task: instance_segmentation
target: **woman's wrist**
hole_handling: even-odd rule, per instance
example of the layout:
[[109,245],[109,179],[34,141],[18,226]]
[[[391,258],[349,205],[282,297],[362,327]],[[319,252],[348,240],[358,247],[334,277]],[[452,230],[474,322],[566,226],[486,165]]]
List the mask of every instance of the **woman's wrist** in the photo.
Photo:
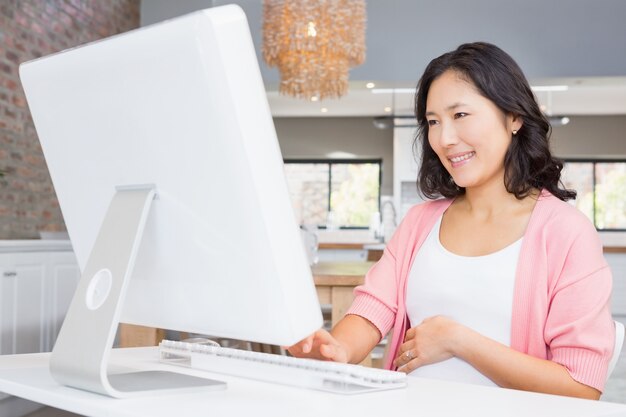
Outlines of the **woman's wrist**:
[[453,322],[449,329],[449,351],[454,356],[462,359],[466,358],[468,347],[473,345],[472,340],[477,334],[470,329],[456,322]]

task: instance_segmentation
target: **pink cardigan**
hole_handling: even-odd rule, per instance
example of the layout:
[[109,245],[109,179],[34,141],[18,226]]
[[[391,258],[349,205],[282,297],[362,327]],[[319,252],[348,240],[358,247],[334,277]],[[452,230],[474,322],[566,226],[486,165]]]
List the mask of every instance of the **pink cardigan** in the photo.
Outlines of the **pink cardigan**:
[[[612,355],[615,333],[610,311],[610,300],[612,284],[611,272],[604,258],[598,234],[586,217],[575,208],[544,191],[535,206],[524,236],[516,272],[511,329],[511,348],[539,358],[551,360],[565,366],[575,380],[602,391],[606,380],[608,364]],[[383,336],[394,328],[385,368],[392,369],[392,362],[410,324],[407,317],[405,299],[407,278],[416,254],[436,221],[453,201],[441,199],[418,205],[411,209],[386,247],[382,258],[370,270],[365,278],[365,283],[355,289],[355,300],[347,313],[362,316],[374,324]]]

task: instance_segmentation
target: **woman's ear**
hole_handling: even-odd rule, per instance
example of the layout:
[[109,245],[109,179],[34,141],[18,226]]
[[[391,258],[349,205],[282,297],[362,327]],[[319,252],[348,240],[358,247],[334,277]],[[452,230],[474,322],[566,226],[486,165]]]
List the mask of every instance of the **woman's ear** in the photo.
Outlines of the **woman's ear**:
[[515,134],[520,130],[523,125],[523,121],[521,117],[522,116],[512,114],[509,116],[510,118],[509,128],[511,132],[516,132],[513,134]]

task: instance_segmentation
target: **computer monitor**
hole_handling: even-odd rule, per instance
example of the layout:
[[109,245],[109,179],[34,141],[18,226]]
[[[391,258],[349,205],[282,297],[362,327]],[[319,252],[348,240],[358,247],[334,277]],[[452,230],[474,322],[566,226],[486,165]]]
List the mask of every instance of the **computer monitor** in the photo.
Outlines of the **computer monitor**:
[[124,382],[106,375],[106,364],[119,321],[149,326],[282,345],[291,345],[323,325],[314,285],[289,198],[281,155],[246,18],[239,6],[229,5],[200,11],[26,63],[19,68],[24,89],[82,276],[51,356],[51,372],[63,384],[121,397],[132,395],[138,382],[129,376]]

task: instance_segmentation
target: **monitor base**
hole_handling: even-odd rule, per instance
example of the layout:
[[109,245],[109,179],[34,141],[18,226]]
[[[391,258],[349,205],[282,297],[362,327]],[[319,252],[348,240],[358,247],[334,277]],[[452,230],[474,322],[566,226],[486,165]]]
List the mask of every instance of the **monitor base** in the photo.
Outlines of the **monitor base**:
[[161,393],[165,391],[202,387],[225,387],[224,383],[175,373],[158,371],[107,375],[107,365],[122,309],[126,292],[151,206],[156,194],[155,188],[152,184],[118,187],[111,201],[62,326],[50,358],[50,373],[57,382],[72,387],[118,398],[123,398]]
[[170,393],[178,393],[190,391],[196,391],[198,388],[203,389],[218,390],[226,388],[226,383],[222,381],[202,378],[173,372],[163,371],[142,371],[136,372],[108,375],[109,382],[113,389],[119,392],[135,395],[150,395]]

